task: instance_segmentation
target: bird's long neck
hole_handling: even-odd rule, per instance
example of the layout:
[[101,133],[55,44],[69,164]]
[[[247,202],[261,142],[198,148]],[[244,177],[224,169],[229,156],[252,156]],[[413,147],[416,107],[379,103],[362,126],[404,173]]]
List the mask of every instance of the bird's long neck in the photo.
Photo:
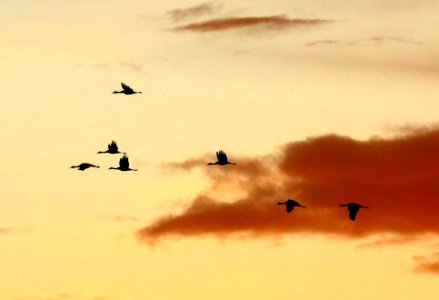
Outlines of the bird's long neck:
[[278,202],[277,205],[286,205],[286,202]]
[[209,162],[208,165],[217,165],[218,163],[219,162],[211,163],[213,162]]
[[98,151],[97,154],[108,153],[108,149],[107,151]]
[[118,170],[120,168],[118,167],[111,167],[108,169],[114,169]]
[[114,91],[113,94],[122,93],[124,92],[122,91]]

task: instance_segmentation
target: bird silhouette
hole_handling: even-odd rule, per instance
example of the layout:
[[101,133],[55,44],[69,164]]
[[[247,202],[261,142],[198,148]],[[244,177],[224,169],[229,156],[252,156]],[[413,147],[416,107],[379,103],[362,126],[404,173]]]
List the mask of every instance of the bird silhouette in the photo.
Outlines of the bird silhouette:
[[216,152],[217,159],[218,161],[214,163],[210,162],[209,161],[208,165],[227,165],[229,164],[236,165],[236,163],[233,163],[229,162],[227,157],[226,153],[221,150],[220,150]]
[[76,166],[71,166],[71,168],[78,168],[78,170],[83,171],[91,167],[99,168],[100,167],[89,163],[81,163],[80,165]]
[[100,154],[104,153],[117,154],[127,154],[124,152],[119,152],[118,149],[117,143],[114,141],[113,141],[109,144],[108,145],[108,150],[104,151],[100,151],[96,153]]
[[122,93],[126,95],[139,94],[143,93],[140,91],[135,91],[127,85],[125,83],[121,83],[122,89],[122,91],[114,91],[113,94]]
[[356,216],[360,208],[368,208],[367,206],[363,206],[359,204],[355,203],[349,203],[345,204],[341,204],[338,206],[343,207],[347,207],[347,208],[349,212],[349,219],[355,222]]
[[129,168],[129,161],[127,156],[126,155],[122,155],[124,156],[119,160],[119,167],[111,167],[108,169],[116,169],[122,171],[138,171],[137,169],[133,169]]
[[286,205],[286,211],[287,213],[291,213],[294,209],[295,206],[304,208],[306,207],[301,205],[301,204],[294,200],[288,199],[287,201],[283,202],[278,202],[277,205]]

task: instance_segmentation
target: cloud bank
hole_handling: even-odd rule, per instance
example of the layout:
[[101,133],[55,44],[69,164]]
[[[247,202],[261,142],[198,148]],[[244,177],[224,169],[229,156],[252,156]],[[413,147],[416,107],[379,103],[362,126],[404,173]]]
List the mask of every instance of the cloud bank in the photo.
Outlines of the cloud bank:
[[[194,197],[188,208],[181,214],[164,216],[138,231],[138,236],[142,241],[153,242],[168,235],[181,236],[212,235],[222,236],[235,233],[247,233],[251,235],[273,235],[289,233],[327,233],[352,238],[381,233],[389,233],[405,236],[411,236],[429,233],[439,234],[439,224],[437,220],[439,209],[439,158],[439,129],[415,131],[406,135],[387,139],[376,138],[365,141],[361,141],[338,135],[329,135],[314,137],[285,145],[280,153],[260,158],[236,158],[238,165],[220,168],[203,166],[212,180],[212,184],[216,189],[231,183],[236,184],[245,192],[244,196],[232,202],[224,202],[203,193]],[[361,210],[356,222],[348,221],[346,210],[337,206],[340,203],[351,201],[369,205],[369,210]],[[276,203],[287,198],[294,198],[307,207],[287,215]],[[197,166],[199,162],[195,159],[181,164],[184,169]]]

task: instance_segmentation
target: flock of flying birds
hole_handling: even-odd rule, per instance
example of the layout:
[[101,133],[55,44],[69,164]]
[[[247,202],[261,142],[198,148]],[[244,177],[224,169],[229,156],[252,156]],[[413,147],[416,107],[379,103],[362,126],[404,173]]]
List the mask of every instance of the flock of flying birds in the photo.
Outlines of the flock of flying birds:
[[[106,153],[111,154],[123,154],[119,161],[119,167],[111,167],[108,169],[113,169],[123,171],[139,171],[136,169],[131,169],[129,166],[129,161],[127,156],[125,152],[120,152],[116,143],[117,142],[113,141],[108,145],[108,149],[105,151],[98,151],[97,154],[102,154]],[[347,207],[349,214],[349,219],[353,221],[356,219],[356,216],[360,208],[369,208],[360,204],[351,202],[346,204],[340,204],[339,207]],[[209,162],[208,165],[217,165],[221,166],[228,165],[236,165],[236,163],[229,162],[227,156],[225,152],[221,150],[216,152],[217,162]],[[294,209],[294,207],[299,207],[306,208],[298,202],[289,198],[286,202],[278,202],[277,205],[286,205],[286,213],[291,213]],[[127,95],[137,94],[141,94],[141,91],[135,91],[127,85],[121,82],[122,91],[114,91],[113,94],[121,93]],[[71,166],[71,168],[76,168],[81,171],[83,171],[89,168],[99,168],[99,166],[93,164],[87,163],[82,163],[76,166]]]
[[[338,205],[341,207],[347,207],[347,208],[349,212],[349,219],[353,221],[356,219],[356,216],[360,208],[369,208],[366,206],[364,206],[360,204],[351,202],[352,203],[342,204]],[[294,207],[299,207],[306,208],[298,202],[294,200],[288,199],[287,201],[283,202],[279,202],[276,204],[281,205],[285,205],[286,207],[286,211],[287,213],[291,213],[294,209]]]
[[[98,151],[97,154],[109,153],[110,154],[123,154],[119,161],[119,167],[111,167],[108,169],[114,169],[122,171],[139,171],[136,169],[131,169],[129,166],[129,162],[128,157],[127,157],[125,152],[120,152],[118,149],[117,142],[113,141],[109,144],[108,145],[108,149],[105,151]],[[79,165],[75,166],[71,166],[71,168],[76,168],[81,171],[83,171],[87,169],[92,167],[97,168],[99,168],[99,166],[93,164],[87,163],[82,163]]]

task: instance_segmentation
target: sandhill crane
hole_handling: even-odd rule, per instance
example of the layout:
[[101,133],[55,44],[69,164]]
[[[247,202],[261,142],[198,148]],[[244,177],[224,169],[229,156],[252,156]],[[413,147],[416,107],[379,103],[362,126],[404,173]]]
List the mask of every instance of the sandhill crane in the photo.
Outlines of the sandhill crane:
[[120,91],[114,91],[113,94],[122,93],[126,95],[139,94],[143,93],[140,91],[135,91],[127,85],[123,83],[121,83],[122,89],[124,90]]
[[89,163],[81,163],[80,165],[76,166],[71,166],[71,168],[78,168],[78,170],[83,171],[91,167],[99,168],[100,167]]
[[129,168],[129,163],[128,158],[125,154],[119,161],[119,167],[111,167],[108,169],[116,169],[122,171],[138,171],[137,169],[133,169]]
[[211,162],[207,164],[210,165],[226,165],[230,164],[232,165],[236,165],[236,163],[232,163],[228,161],[228,159],[226,153],[221,150],[220,150],[216,152],[217,159],[218,161],[214,163]]
[[291,213],[294,209],[295,206],[304,208],[306,207],[301,205],[301,204],[294,200],[288,199],[287,201],[283,202],[278,202],[277,205],[286,205],[286,211],[287,213]]
[[109,144],[108,145],[108,150],[104,151],[100,151],[96,153],[100,154],[102,153],[119,154],[127,154],[124,152],[119,152],[118,149],[117,143],[114,141],[113,141]]
[[368,208],[367,206],[363,206],[359,204],[355,203],[348,203],[346,204],[341,204],[338,206],[343,207],[347,207],[347,208],[349,212],[349,219],[353,221],[356,219],[356,216],[360,208]]

